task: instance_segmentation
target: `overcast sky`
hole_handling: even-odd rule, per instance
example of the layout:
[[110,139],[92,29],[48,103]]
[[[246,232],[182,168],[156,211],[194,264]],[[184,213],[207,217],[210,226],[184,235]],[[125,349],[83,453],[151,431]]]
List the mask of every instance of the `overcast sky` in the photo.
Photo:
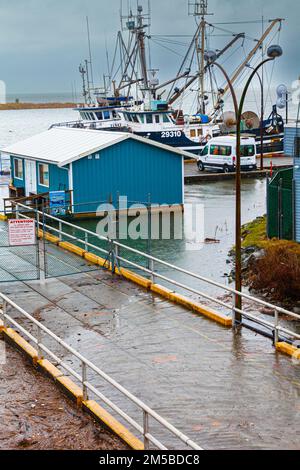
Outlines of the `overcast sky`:
[[[112,54],[116,34],[120,26],[119,14],[120,0],[0,0],[0,49],[1,69],[0,78],[7,83],[7,91],[13,93],[50,92],[65,92],[71,90],[71,83],[76,80],[79,89],[80,83],[78,72],[78,65],[87,55],[87,45],[85,16],[89,16],[91,32],[95,74],[98,78],[106,71],[105,42]],[[280,42],[284,50],[284,57],[279,60],[274,72],[274,83],[285,82],[289,85],[300,76],[300,32],[299,28],[300,10],[300,1],[294,0],[209,0],[209,9],[214,15],[208,21],[219,22],[258,20],[263,16],[269,19],[277,17],[286,18],[281,35]],[[195,27],[194,19],[188,16],[188,0],[152,0],[152,34],[193,34]],[[177,55],[154,43],[152,57],[152,66],[161,68],[161,78],[165,79],[172,75],[180,61],[181,48],[177,50]],[[249,36],[256,38],[261,34],[261,24],[242,24],[240,25],[225,25],[221,27],[239,32],[246,31]],[[214,46],[218,47],[229,38],[219,36],[214,39]],[[255,42],[246,41],[245,48],[249,50]],[[228,65],[229,69],[234,68],[236,57]],[[245,56],[241,47],[240,60]],[[137,0],[131,0],[133,6]],[[123,0],[124,6],[128,0]],[[278,40],[276,35],[274,42]]]

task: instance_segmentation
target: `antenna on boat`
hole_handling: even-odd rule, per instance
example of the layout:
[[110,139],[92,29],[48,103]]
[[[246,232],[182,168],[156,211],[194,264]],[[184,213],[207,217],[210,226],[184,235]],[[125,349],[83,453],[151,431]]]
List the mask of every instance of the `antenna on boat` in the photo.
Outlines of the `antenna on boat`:
[[189,0],[188,7],[189,5],[189,15],[194,16],[199,23],[196,35],[196,51],[199,69],[199,83],[198,106],[198,111],[204,115],[206,111],[206,102],[207,98],[205,94],[205,53],[206,31],[206,16],[212,15],[208,13],[208,0]]

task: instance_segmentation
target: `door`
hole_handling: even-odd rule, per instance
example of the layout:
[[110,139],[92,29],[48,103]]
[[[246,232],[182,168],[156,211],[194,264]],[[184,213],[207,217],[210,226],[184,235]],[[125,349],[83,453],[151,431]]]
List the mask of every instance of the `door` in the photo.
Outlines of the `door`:
[[36,166],[36,162],[28,160],[26,160],[25,163],[25,190],[26,196],[28,196],[32,193],[36,194],[37,192],[37,181]]

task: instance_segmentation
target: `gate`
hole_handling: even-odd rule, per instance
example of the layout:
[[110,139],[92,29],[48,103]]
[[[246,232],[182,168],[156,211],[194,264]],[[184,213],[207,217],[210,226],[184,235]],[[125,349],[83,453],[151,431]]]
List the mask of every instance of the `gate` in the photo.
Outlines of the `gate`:
[[10,246],[9,241],[8,226],[8,222],[0,222],[0,282],[25,281],[31,281],[40,279],[40,256],[38,243],[37,239],[34,245],[26,246]]
[[267,192],[267,230],[269,238],[275,238],[287,240],[294,240],[294,194],[293,169],[280,170],[271,181],[268,181]]

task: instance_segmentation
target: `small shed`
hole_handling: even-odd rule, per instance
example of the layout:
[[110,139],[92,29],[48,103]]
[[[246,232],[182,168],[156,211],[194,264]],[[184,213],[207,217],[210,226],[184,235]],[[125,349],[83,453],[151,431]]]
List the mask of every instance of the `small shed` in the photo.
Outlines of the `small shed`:
[[2,153],[10,156],[12,183],[11,189],[26,196],[56,191],[71,191],[73,214],[95,213],[100,203],[110,200],[115,204],[118,195],[128,197],[128,207],[134,203],[147,203],[150,198],[152,204],[161,205],[171,205],[183,208],[184,200],[184,166],[183,157],[191,158],[191,154],[129,133],[109,132],[82,129],[62,128],[54,128],[3,149]]

